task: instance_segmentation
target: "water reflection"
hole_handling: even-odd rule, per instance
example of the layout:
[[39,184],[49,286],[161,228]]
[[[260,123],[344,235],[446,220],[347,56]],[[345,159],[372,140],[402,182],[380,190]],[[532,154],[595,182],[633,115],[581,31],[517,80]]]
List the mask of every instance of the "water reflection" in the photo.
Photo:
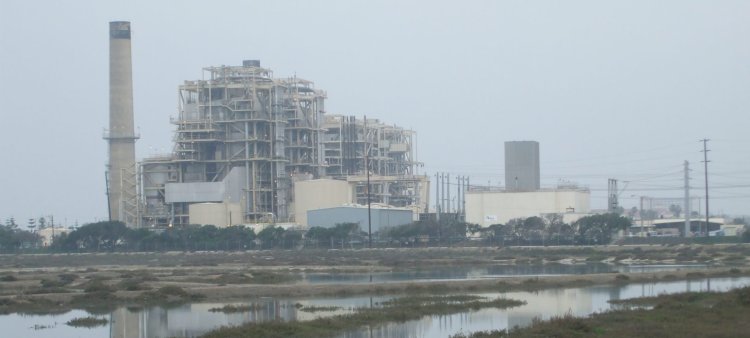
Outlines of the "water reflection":
[[[351,298],[280,299],[266,298],[255,301],[228,303],[194,303],[171,308],[155,307],[140,309],[120,308],[111,313],[111,338],[127,338],[136,337],[140,338],[163,337],[196,337],[212,329],[224,326],[235,326],[251,322],[260,322],[277,320],[288,321],[301,321],[310,320],[323,316],[339,315],[353,312],[355,308],[372,306],[391,297],[355,297]],[[247,312],[233,313],[212,312],[211,309],[220,308],[228,304],[235,305],[250,305],[252,310]],[[332,306],[338,309],[331,311],[307,312],[302,309],[308,306]]]
[[347,272],[335,273],[302,273],[300,282],[310,284],[349,283],[375,283],[421,280],[445,280],[491,278],[527,276],[529,277],[583,274],[643,272],[677,271],[693,269],[705,269],[709,265],[701,264],[690,264],[680,265],[676,264],[662,265],[615,265],[603,263],[589,263],[585,264],[546,264],[512,265],[496,265],[476,267],[472,266],[444,267],[432,267],[423,269],[403,271],[356,273]]
[[569,313],[578,316],[584,316],[612,308],[608,301],[614,299],[625,299],[688,291],[722,291],[738,287],[750,285],[750,278],[722,278],[701,280],[627,285],[622,287],[614,286],[596,286],[592,287],[545,290],[533,293],[517,292],[502,294],[485,293],[480,295],[492,297],[503,296],[527,301],[525,306],[503,310],[499,309],[486,309],[445,316],[428,316],[424,318],[404,323],[393,323],[380,327],[368,328],[343,334],[339,336],[348,338],[383,337],[391,337],[395,336],[415,338],[432,337],[446,337],[461,332],[467,333],[477,331],[496,330],[529,325],[534,318],[544,319]]
[[[18,314],[0,316],[0,326],[4,328],[3,336],[22,337],[28,336],[57,338],[80,337],[102,337],[108,335],[113,338],[195,337],[219,327],[274,320],[292,321],[310,320],[320,316],[329,316],[352,312],[354,308],[375,306],[391,297],[380,296],[374,297],[363,296],[342,298],[323,297],[317,298],[264,298],[253,301],[226,303],[194,303],[175,307],[119,308],[109,315],[110,326],[91,329],[77,329],[63,325],[68,319],[89,315],[83,311],[76,310],[65,314],[52,316],[26,316]],[[750,277],[736,278],[719,278],[689,281],[679,281],[613,286],[599,286],[545,290],[537,292],[481,293],[477,295],[489,297],[506,297],[527,301],[526,305],[509,309],[486,309],[442,316],[430,316],[404,323],[392,323],[345,333],[340,336],[351,338],[374,337],[445,337],[460,332],[501,329],[528,325],[535,317],[544,319],[569,313],[580,316],[610,309],[609,299],[622,299],[687,291],[721,290],[750,285]],[[208,311],[228,304],[239,305],[252,305],[253,311],[228,314]],[[338,310],[311,313],[300,310],[304,306],[335,306]],[[49,325],[48,329],[34,330],[34,325]]]

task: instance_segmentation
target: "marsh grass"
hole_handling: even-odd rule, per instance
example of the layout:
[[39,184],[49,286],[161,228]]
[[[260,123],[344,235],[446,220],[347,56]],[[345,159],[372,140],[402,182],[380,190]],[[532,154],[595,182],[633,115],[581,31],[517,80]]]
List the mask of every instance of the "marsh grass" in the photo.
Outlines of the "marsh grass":
[[[609,337],[613,338],[642,337],[678,338],[685,337],[746,337],[750,329],[750,290],[750,286],[722,293],[712,292],[696,292],[621,300],[614,300],[609,302],[616,304],[635,306],[596,314],[583,318],[569,314],[547,320],[534,320],[530,326],[522,328],[517,327],[509,330],[499,330],[456,334],[451,338],[481,338],[500,337],[519,338],[542,337]],[[644,306],[652,307],[645,310]]]
[[248,273],[237,273],[239,272],[224,273],[212,279],[199,279],[203,282],[208,282],[221,285],[232,284],[279,284],[288,283],[301,279],[297,274],[283,272],[279,272],[260,270],[255,270]]
[[265,309],[267,307],[262,304],[251,304],[233,305],[229,304],[219,308],[211,308],[207,311],[211,312],[232,313],[239,313],[248,312]]
[[298,309],[301,311],[314,313],[315,312],[328,312],[335,311],[341,309],[341,307],[337,306],[304,306]]
[[92,317],[83,317],[79,318],[75,318],[70,320],[65,324],[74,327],[84,327],[88,328],[106,325],[108,322],[108,320],[104,318]]

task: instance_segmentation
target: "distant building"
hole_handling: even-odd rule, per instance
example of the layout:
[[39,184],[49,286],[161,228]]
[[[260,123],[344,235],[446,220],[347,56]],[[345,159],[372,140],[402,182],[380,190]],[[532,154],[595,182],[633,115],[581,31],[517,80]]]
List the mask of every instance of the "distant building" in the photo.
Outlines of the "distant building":
[[51,245],[53,241],[53,237],[56,238],[71,231],[67,228],[61,227],[47,227],[37,231],[37,233],[41,238],[42,242],[42,246],[46,247]]
[[549,189],[525,192],[517,191],[483,191],[479,189],[466,191],[466,221],[486,227],[495,224],[505,224],[511,219],[537,216],[541,217],[547,214],[563,214],[565,222],[571,222],[590,213],[590,191],[585,188],[566,188],[562,189]]
[[[640,222],[634,222],[630,230],[630,235],[646,235],[655,236],[676,237],[681,235],[685,227],[685,220],[678,218],[661,218],[652,220],[645,220],[642,230],[640,226]],[[744,229],[744,225],[738,224],[732,224],[730,220],[720,217],[710,217],[708,230],[710,236],[737,236],[741,234]],[[690,236],[706,233],[706,222],[705,218],[692,218],[690,222]]]
[[511,191],[535,191],[540,189],[540,166],[539,143],[535,141],[509,141],[505,143],[505,182],[506,190]]

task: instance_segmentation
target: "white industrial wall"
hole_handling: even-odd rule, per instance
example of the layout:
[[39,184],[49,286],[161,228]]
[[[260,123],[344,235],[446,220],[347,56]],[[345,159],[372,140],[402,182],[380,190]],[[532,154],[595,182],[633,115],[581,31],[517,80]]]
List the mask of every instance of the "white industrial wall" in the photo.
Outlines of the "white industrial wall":
[[353,188],[348,182],[340,180],[326,179],[316,179],[318,180],[298,181],[294,183],[294,209],[292,212],[296,223],[304,226],[308,226],[307,217],[307,211],[312,210],[336,207],[351,203],[353,198]]
[[582,190],[551,190],[547,191],[521,192],[466,192],[466,222],[479,224],[485,227],[494,224],[504,224],[515,218],[526,218],[551,213],[567,213],[570,207],[577,214],[590,212],[590,192]]

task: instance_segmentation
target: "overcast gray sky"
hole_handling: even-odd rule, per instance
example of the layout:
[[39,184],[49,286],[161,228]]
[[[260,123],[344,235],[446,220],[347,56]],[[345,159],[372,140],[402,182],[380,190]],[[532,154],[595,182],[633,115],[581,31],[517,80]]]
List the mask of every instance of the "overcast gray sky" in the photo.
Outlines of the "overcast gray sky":
[[750,1],[601,1],[147,1],[64,1],[4,0],[0,3],[0,218],[14,217],[19,220],[53,214],[58,221],[83,223],[107,217],[104,177],[107,149],[101,134],[108,118],[108,21],[132,21],[135,119],[141,135],[137,145],[138,158],[171,150],[172,127],[168,117],[176,116],[177,86],[185,80],[200,79],[202,66],[241,64],[242,59],[259,59],[279,77],[295,75],[313,81],[328,93],[328,113],[365,115],[418,131],[419,157],[429,175],[439,171],[470,175],[473,183],[503,184],[503,141],[534,140],[541,142],[542,184],[549,187],[564,179],[592,187],[592,207],[605,208],[607,177],[632,182],[622,194],[624,207],[636,206],[638,196],[682,197],[682,161],[691,162],[693,195],[703,195],[701,139],[709,137],[712,211],[750,215],[750,11]]

